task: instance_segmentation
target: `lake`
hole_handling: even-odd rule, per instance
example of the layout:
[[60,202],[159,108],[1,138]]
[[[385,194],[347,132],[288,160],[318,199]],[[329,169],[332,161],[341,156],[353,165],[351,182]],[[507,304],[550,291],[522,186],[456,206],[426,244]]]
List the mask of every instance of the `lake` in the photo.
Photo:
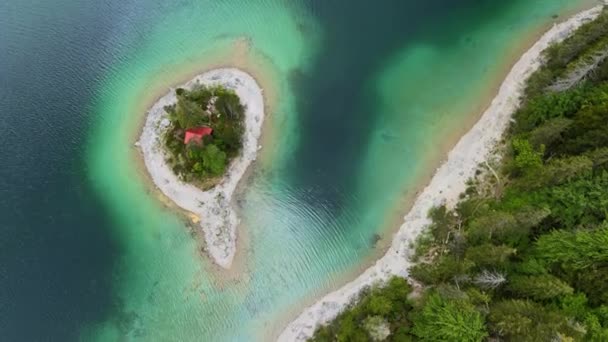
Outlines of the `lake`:
[[[411,201],[449,149],[483,112],[512,64],[548,26],[593,3],[588,0],[461,0],[324,1],[320,0],[98,0],[73,1],[5,0],[0,5],[0,248],[0,334],[6,341],[105,341],[128,340],[157,341],[246,341],[271,339],[306,306],[325,293],[341,285],[383,253]],[[161,200],[151,186],[134,145],[146,111],[158,97],[197,73],[219,66],[235,66],[251,72],[264,88],[268,109],[262,153],[245,183],[238,202],[242,222],[239,232],[239,252],[233,271],[220,271],[202,254],[199,242],[186,226],[186,219]]]

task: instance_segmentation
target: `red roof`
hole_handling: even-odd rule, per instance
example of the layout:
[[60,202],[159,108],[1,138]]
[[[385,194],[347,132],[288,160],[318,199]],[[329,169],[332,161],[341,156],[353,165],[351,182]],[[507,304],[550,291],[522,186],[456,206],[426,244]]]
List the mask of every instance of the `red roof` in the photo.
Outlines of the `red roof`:
[[184,144],[188,144],[192,141],[199,144],[202,143],[202,138],[205,136],[211,135],[213,133],[213,129],[209,127],[205,126],[200,126],[202,127],[198,127],[187,129],[185,135]]

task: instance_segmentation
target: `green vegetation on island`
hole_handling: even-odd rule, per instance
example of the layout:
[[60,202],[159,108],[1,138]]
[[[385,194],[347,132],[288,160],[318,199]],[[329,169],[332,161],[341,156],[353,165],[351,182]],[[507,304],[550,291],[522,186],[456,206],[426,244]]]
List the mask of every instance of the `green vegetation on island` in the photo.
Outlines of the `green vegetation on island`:
[[243,135],[245,131],[244,114],[245,109],[236,93],[232,90],[221,86],[208,87],[203,85],[196,85],[190,90],[180,88],[176,89],[177,103],[164,108],[169,115],[170,126],[164,137],[164,142],[168,155],[167,160],[174,172],[184,180],[195,184],[204,189],[208,189],[212,187],[220,180],[231,160],[241,152]]
[[414,295],[405,279],[395,278],[369,289],[334,320],[316,331],[314,341],[608,341],[608,58],[608,14],[604,12],[598,19],[585,25],[570,38],[550,48],[545,54],[547,62],[529,81],[523,101],[504,140],[501,162],[481,168],[454,210],[439,207],[431,211],[432,224],[416,245],[418,263],[410,269],[410,276],[425,287]]

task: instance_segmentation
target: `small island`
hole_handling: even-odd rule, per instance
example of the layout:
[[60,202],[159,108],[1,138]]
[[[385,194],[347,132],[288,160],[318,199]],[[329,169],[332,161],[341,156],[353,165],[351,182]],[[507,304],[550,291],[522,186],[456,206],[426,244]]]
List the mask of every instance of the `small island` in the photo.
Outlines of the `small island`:
[[224,268],[230,268],[236,251],[236,228],[239,222],[232,205],[233,195],[239,182],[252,162],[256,159],[264,116],[264,101],[261,89],[253,77],[242,71],[231,67],[205,72],[160,98],[150,109],[139,140],[136,144],[141,150],[146,168],[157,188],[168,198],[187,213],[193,223],[201,226],[205,242],[205,249],[215,263]]

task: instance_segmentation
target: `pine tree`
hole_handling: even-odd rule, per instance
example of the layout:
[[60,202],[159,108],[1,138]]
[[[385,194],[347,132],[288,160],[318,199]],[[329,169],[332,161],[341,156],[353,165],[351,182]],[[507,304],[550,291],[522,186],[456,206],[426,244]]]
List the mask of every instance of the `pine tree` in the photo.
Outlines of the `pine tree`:
[[463,300],[445,300],[436,294],[431,294],[427,299],[424,306],[421,311],[414,317],[412,333],[425,341],[456,341],[469,342],[482,341],[488,334],[485,328],[484,319],[482,315],[475,309],[471,303]]
[[[490,242],[500,243],[518,241],[522,237],[527,235],[532,225],[536,225],[539,221],[532,220],[528,222],[522,222],[510,213],[501,211],[493,211],[474,219],[469,225],[466,232],[469,242],[475,245]],[[546,215],[544,211],[529,218],[535,218],[541,215]]]
[[575,272],[573,276],[575,287],[586,294],[591,304],[595,306],[600,305],[608,305],[608,265],[598,267],[592,267],[581,271]]
[[545,274],[541,275],[525,276],[519,275],[510,277],[508,288],[520,296],[537,300],[545,300],[550,299],[564,295],[568,295],[573,293],[573,288],[558,278],[549,274]]
[[526,342],[550,341],[557,337],[559,332],[563,335],[570,335],[574,334],[568,326],[566,318],[555,312],[550,311],[538,304],[530,301],[522,300],[505,300],[492,306],[488,317],[488,321],[491,332],[508,340]]
[[465,274],[475,265],[469,260],[460,261],[451,256],[443,256],[431,264],[426,264],[420,263],[416,265],[409,270],[412,277],[425,284],[437,284],[450,281],[454,278]]
[[580,270],[602,265],[608,263],[608,227],[605,225],[604,227],[594,231],[584,231],[570,232],[562,230],[553,231],[552,233],[541,236],[537,243],[537,248],[539,256],[551,263],[557,264],[568,270]]
[[498,246],[491,244],[484,244],[479,246],[471,247],[466,251],[466,259],[467,259],[475,263],[478,267],[483,268],[491,267],[492,268],[500,268],[504,266],[508,260],[510,256],[514,255],[516,250],[505,245]]
[[548,146],[555,141],[559,139],[564,131],[572,124],[572,120],[562,117],[558,117],[547,121],[543,124],[530,132],[529,140],[533,147],[538,148],[542,145]]

